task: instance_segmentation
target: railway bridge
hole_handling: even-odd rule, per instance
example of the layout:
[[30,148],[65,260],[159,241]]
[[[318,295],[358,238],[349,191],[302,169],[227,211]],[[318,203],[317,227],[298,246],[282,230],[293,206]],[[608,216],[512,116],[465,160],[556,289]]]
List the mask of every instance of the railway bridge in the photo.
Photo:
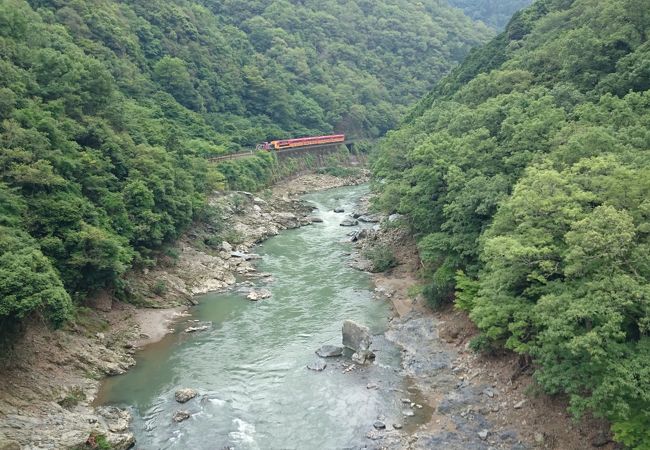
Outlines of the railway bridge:
[[[298,158],[310,153],[315,156],[317,160],[323,159],[328,155],[337,152],[343,146],[352,152],[357,139],[348,139],[342,142],[331,143],[288,148],[277,150],[258,150],[263,152],[268,151],[274,152],[280,160],[288,158]],[[208,158],[209,162],[217,164],[221,162],[230,160],[250,157],[255,155],[257,151],[253,149],[216,157]]]

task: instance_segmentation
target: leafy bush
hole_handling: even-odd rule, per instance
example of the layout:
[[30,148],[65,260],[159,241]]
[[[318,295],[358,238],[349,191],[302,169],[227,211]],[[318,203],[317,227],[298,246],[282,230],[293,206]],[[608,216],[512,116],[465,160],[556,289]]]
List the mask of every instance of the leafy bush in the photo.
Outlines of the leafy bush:
[[387,245],[379,244],[366,249],[363,253],[364,257],[371,261],[372,265],[372,272],[383,272],[397,265],[397,261],[391,248]]
[[320,174],[326,174],[341,178],[349,177],[358,174],[358,170],[353,168],[337,166],[336,167],[328,166],[330,167],[319,168],[316,172]]
[[245,236],[239,231],[235,229],[229,229],[222,233],[220,240],[219,238],[220,244],[223,240],[229,243],[229,244],[236,245],[242,244],[245,240]]
[[86,395],[82,388],[78,387],[75,387],[61,400],[57,403],[61,406],[66,409],[71,409],[76,406],[80,402],[86,399]]
[[168,292],[168,287],[165,281],[161,280],[158,280],[154,285],[152,289],[153,293],[158,296],[162,296]]

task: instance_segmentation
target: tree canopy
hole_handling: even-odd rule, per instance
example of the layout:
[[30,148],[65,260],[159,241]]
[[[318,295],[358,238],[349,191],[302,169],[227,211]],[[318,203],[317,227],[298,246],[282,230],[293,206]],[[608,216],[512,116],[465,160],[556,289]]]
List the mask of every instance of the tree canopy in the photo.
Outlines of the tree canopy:
[[88,0],[5,0],[0,5],[0,208],[8,213],[2,215],[0,278],[0,320],[21,319],[38,310],[57,324],[70,317],[73,302],[78,304],[97,289],[112,288],[131,267],[149,264],[154,251],[175,240],[204,211],[206,193],[216,188],[232,187],[254,189],[271,180],[278,163],[270,154],[214,167],[207,165],[205,157],[236,151],[267,139],[331,132],[335,129],[365,137],[378,136],[394,125],[406,107],[463,58],[471,47],[488,39],[494,32],[445,4],[432,0],[415,3],[403,0],[307,1]]
[[408,223],[419,239],[420,253],[431,281],[424,291],[435,305],[455,299],[457,306],[468,311],[482,333],[472,344],[478,349],[506,348],[535,358],[537,381],[550,393],[567,393],[576,416],[588,411],[611,419],[617,439],[634,449],[650,447],[649,319],[650,309],[649,195],[650,191],[650,96],[648,78],[650,16],[646,2],[639,0],[541,0],[515,15],[501,35],[475,51],[414,108],[398,130],[389,133],[373,164],[382,207],[408,215]]

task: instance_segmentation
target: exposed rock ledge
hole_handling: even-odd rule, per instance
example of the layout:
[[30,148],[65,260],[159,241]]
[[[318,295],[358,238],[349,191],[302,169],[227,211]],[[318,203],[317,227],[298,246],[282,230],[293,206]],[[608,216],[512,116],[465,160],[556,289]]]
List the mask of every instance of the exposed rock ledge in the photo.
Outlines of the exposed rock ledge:
[[162,257],[158,266],[142,273],[132,273],[128,280],[134,292],[142,295],[141,302],[150,307],[141,309],[117,301],[105,292],[90,300],[91,310],[84,313],[79,325],[72,325],[64,330],[50,331],[38,321],[29,325],[20,340],[0,357],[0,449],[57,449],[83,446],[91,435],[103,434],[114,449],[126,449],[133,445],[133,436],[129,431],[129,414],[116,408],[94,408],[92,404],[97,394],[100,378],[122,373],[135,363],[133,355],[137,347],[160,339],[168,330],[170,323],[192,300],[192,296],[224,288],[233,284],[236,276],[257,276],[251,258],[247,257],[255,244],[288,228],[310,224],[311,207],[298,199],[298,195],[308,192],[364,182],[366,178],[344,179],[323,175],[307,175],[276,186],[270,195],[243,193],[216,193],[210,201],[212,205],[220,208],[229,224],[228,233],[219,233],[240,241],[206,245],[205,240],[215,235],[216,227],[208,223],[191,230],[182,237],[170,253],[175,257]]

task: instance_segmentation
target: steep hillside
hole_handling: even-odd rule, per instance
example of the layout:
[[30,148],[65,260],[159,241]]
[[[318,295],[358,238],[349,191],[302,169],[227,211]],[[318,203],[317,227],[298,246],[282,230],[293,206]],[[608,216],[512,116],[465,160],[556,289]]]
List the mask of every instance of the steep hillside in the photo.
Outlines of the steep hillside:
[[650,239],[648,199],[650,192],[650,73],[650,16],[647,2],[640,0],[541,0],[514,16],[503,34],[474,52],[418,105],[398,131],[389,133],[373,165],[382,207],[406,214],[408,225],[419,238],[420,253],[431,283],[423,290],[434,306],[455,299],[456,306],[467,311],[483,333],[473,342],[475,349],[492,350],[504,347],[535,359],[537,381],[550,393],[567,393],[576,416],[589,411],[611,419],[616,438],[633,448],[650,447],[650,390],[648,362],[650,357]]
[[515,12],[531,4],[533,0],[448,0],[449,4],[455,7],[462,9],[466,15],[476,20],[480,20],[489,25],[498,29],[502,29],[509,21]]
[[195,220],[215,212],[205,208],[205,193],[225,186],[256,189],[276,170],[274,157],[264,155],[217,169],[208,167],[203,157],[233,151],[271,137],[330,132],[335,129],[363,136],[378,136],[394,124],[404,107],[465,56],[470,47],[488,38],[492,31],[434,0],[414,4],[406,1],[290,2],[285,1],[211,2],[155,0],[112,1],[8,0],[0,3],[0,318],[0,328],[5,331],[36,310],[56,325],[71,317],[74,303],[82,303],[89,293],[108,286],[120,297],[129,298],[129,287],[121,276],[132,267],[151,266],[155,252],[174,240]]

